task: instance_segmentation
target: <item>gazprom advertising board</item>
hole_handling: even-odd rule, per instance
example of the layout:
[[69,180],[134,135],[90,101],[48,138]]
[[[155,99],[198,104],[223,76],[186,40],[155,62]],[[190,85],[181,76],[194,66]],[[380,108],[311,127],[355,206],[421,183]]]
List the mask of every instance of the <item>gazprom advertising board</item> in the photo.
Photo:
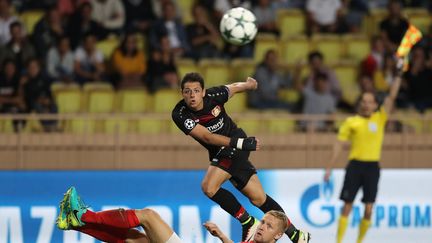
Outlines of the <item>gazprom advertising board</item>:
[[[215,222],[236,241],[240,241],[240,225],[201,192],[201,182],[205,171],[100,171],[28,172],[2,171],[0,175],[0,243],[90,243],[98,242],[90,237],[74,231],[60,231],[55,226],[55,221],[58,211],[58,203],[69,186],[75,186],[85,202],[95,211],[114,208],[136,208],[151,207],[158,211],[186,243],[213,243],[220,242],[205,231],[202,224],[208,220]],[[377,202],[372,219],[373,223],[364,243],[382,242],[403,243],[430,243],[432,238],[431,212],[432,202],[432,170],[382,170]],[[337,222],[342,202],[338,199],[344,176],[344,170],[335,170],[330,183],[323,183],[323,170],[265,170],[258,174],[267,193],[280,203],[296,226],[312,233],[312,242],[327,243],[335,242]],[[363,214],[363,207],[360,201],[362,194],[361,191],[356,200],[344,242],[355,242],[359,222]],[[251,214],[261,217],[262,213],[253,207],[244,196],[237,192],[236,196]],[[234,192],[234,188],[228,183],[224,186]],[[290,242],[286,236],[278,242]]]

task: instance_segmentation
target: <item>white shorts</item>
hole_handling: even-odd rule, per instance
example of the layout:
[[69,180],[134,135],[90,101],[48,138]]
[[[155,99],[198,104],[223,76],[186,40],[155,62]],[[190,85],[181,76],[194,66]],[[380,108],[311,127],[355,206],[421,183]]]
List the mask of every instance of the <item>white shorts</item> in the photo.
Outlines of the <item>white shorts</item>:
[[170,238],[165,242],[167,243],[182,243],[182,242],[178,235],[174,232],[173,233]]

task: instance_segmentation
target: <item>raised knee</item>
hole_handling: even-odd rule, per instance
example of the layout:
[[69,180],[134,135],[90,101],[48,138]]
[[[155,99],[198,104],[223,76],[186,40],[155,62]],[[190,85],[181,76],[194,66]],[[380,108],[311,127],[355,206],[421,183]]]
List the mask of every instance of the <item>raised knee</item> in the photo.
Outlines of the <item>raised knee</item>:
[[145,225],[149,223],[150,222],[154,221],[154,219],[160,217],[158,213],[152,209],[148,208],[142,208],[144,209],[136,210],[136,214],[139,220],[141,225]]
[[264,195],[265,196],[260,196],[252,198],[250,198],[250,202],[255,206],[258,207],[262,206],[265,202],[266,200],[266,196]]
[[216,193],[218,189],[219,188],[213,187],[208,183],[204,181],[201,185],[202,190],[205,195],[210,198],[214,196]]

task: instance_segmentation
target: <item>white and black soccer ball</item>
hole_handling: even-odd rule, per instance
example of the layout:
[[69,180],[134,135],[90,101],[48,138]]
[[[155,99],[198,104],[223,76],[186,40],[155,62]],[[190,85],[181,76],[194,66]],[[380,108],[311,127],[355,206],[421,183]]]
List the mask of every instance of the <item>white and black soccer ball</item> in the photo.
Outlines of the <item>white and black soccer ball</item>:
[[224,14],[220,22],[220,26],[219,26],[222,37],[228,42],[235,45],[244,45],[252,41],[255,37],[258,31],[256,23],[256,18],[254,14],[250,11],[244,8],[240,7],[236,7],[229,10]]

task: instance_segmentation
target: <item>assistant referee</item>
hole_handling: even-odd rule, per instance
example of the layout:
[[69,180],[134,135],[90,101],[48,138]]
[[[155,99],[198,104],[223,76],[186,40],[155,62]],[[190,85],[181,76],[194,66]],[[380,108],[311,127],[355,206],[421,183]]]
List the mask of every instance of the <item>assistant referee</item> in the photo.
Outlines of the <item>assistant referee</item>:
[[355,116],[351,116],[345,120],[339,129],[337,140],[334,144],[331,158],[325,173],[325,181],[329,180],[332,167],[340,154],[345,143],[350,143],[349,162],[347,166],[343,186],[340,197],[344,204],[338,224],[337,235],[337,243],[341,243],[348,224],[348,217],[352,209],[354,199],[359,189],[363,188],[363,196],[362,201],[365,205],[365,210],[364,215],[359,226],[359,231],[357,243],[361,243],[371,223],[371,218],[373,206],[376,198],[380,173],[380,168],[379,161],[381,157],[381,149],[383,141],[385,128],[388,116],[392,109],[401,83],[401,75],[399,74],[394,80],[391,85],[389,93],[381,106],[378,102],[374,93],[367,92],[362,94],[358,112]]

